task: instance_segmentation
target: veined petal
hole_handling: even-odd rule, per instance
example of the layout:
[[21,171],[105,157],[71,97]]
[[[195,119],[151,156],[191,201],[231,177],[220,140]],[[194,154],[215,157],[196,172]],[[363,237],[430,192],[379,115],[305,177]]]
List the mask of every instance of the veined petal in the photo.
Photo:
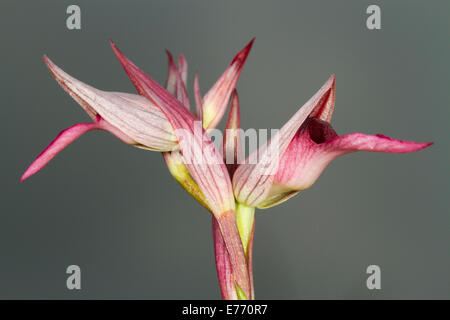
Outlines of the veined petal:
[[[171,174],[184,189],[208,210],[211,211],[203,194],[199,187],[192,178],[189,173],[188,169],[183,162],[182,156],[179,150],[168,152],[162,153],[165,162]],[[173,62],[172,54],[166,49],[169,61],[169,69],[165,88],[189,109],[189,102],[185,88],[187,76],[187,62],[181,54],[179,60],[179,69]],[[182,73],[184,76],[184,80],[183,78]]]
[[115,92],[108,92],[99,90],[80,81],[70,76],[57,66],[48,58],[44,57],[46,63],[51,72],[62,88],[72,96],[87,112],[91,117],[95,120],[98,115],[107,122],[133,140],[132,144],[146,149],[162,151],[176,150],[178,146],[171,124],[159,108],[143,97],[131,94]]
[[235,87],[240,74],[254,42],[254,37],[234,58],[227,69],[203,98],[203,122],[204,128],[215,128],[221,120],[225,112],[231,94]]
[[[180,144],[180,149],[189,170],[194,179],[198,184],[204,193],[207,200],[215,214],[230,210],[234,210],[234,200],[231,191],[231,184],[223,161],[210,139],[202,128],[196,128],[198,132],[194,132],[195,122],[195,118],[184,108],[180,102],[165,89],[147,75],[120,52],[118,48],[111,42],[112,47],[123,67],[138,91],[142,95],[158,106],[171,122]],[[195,156],[203,156],[203,158],[196,159]],[[185,133],[186,137],[182,136]]]
[[163,111],[171,123],[178,139],[183,161],[188,169],[190,174],[202,191],[209,206],[218,221],[234,271],[236,284],[242,289],[247,296],[251,295],[250,284],[245,255],[236,224],[235,205],[229,177],[221,156],[199,122],[195,126],[195,118],[176,98],[147,75],[121,53],[111,40],[113,50],[139,93],[146,97]]
[[223,152],[224,160],[228,170],[231,178],[240,163],[242,163],[242,150],[240,132],[240,113],[239,100],[238,95],[236,90],[234,90],[231,103],[231,107],[229,113],[227,121],[223,138]]
[[181,77],[181,75],[179,72],[177,75],[176,90],[176,94],[177,98],[187,110],[190,110],[190,101],[188,96],[186,87]]
[[325,93],[321,98],[321,100],[313,110],[309,116],[309,117],[313,117],[318,118],[329,123],[331,120],[332,114],[334,110],[335,102],[335,76],[333,75],[332,74],[331,79],[332,82],[330,90]]
[[200,89],[198,75],[196,72],[194,82],[194,93],[195,103],[196,109],[195,114],[197,118],[203,121],[203,110],[202,112],[203,104],[203,100],[200,91]]
[[180,75],[185,86],[186,88],[187,86],[188,66],[187,61],[182,53],[181,55],[180,53],[178,61],[179,71]]
[[175,64],[173,60],[173,56],[170,51],[166,49],[166,53],[168,57],[168,73],[166,81],[166,86],[167,90],[173,94],[175,94],[175,92],[178,69]]
[[335,78],[333,74],[313,97],[308,100],[280,130],[271,140],[249,156],[245,163],[240,165],[237,169],[233,177],[233,187],[235,196],[237,201],[246,205],[255,207],[265,200],[273,182],[275,174],[278,170],[279,161],[291,141],[302,124],[310,114],[314,110],[320,109],[322,105],[327,103],[330,96],[330,92],[334,85]]
[[190,103],[189,98],[187,92],[185,79],[184,81],[183,77],[187,80],[187,63],[183,56],[181,55],[179,60],[181,64],[180,67],[184,67],[182,73],[179,68],[174,64],[173,57],[169,50],[165,50],[168,56],[169,66],[168,74],[166,84],[167,91],[176,96],[179,101],[189,110],[190,108]]
[[409,141],[394,139],[381,135],[370,135],[359,133],[354,133],[342,136],[338,136],[330,125],[325,121],[315,118],[310,118],[304,124],[292,141],[280,162],[279,168],[268,196],[266,200],[259,205],[260,208],[267,208],[280,203],[286,200],[300,191],[309,188],[317,179],[326,167],[332,160],[341,155],[358,151],[380,152],[393,153],[406,153],[418,151],[431,145],[433,143],[420,143]]

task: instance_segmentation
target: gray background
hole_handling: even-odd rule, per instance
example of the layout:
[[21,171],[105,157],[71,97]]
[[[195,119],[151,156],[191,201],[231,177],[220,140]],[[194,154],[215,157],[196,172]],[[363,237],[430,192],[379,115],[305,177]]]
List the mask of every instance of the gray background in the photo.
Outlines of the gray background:
[[[244,128],[279,128],[323,83],[332,72],[337,76],[337,96],[333,124],[339,134],[360,131],[419,141],[435,141],[435,145],[422,152],[403,155],[360,153],[341,157],[330,165],[312,188],[278,207],[257,212],[254,259],[257,298],[296,299],[303,298],[373,299],[450,298],[449,130],[449,1],[29,1],[2,1],[0,6],[2,155],[0,238],[0,298],[177,298],[214,299],[220,297],[215,272],[209,214],[183,191],[167,172],[160,154],[133,148],[104,132],[90,132],[55,158],[44,170],[21,185],[18,178],[35,157],[63,128],[90,120],[83,111],[56,83],[41,60],[44,52],[70,74],[101,89],[130,92],[135,91],[106,42],[110,36],[128,56],[160,83],[165,81],[167,65],[164,48],[184,53],[190,65],[190,84],[195,70],[199,72],[202,92],[206,92],[239,49],[256,35],[256,42],[238,84]],[[365,26],[367,5],[377,3],[382,8],[382,31],[368,31]],[[82,31],[66,30],[66,7],[74,2],[82,7]],[[65,267],[74,263],[82,268],[82,291],[67,291]],[[367,265],[378,264],[382,271],[382,290],[370,292],[365,285]]]

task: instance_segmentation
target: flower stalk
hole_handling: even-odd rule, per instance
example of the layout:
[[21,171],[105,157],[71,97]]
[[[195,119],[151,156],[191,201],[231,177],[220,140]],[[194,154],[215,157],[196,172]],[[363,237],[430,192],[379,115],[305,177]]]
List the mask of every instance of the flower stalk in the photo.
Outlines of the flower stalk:
[[246,205],[236,203],[236,223],[238,227],[239,235],[243,245],[247,263],[247,268],[250,280],[250,290],[251,294],[247,296],[243,293],[241,288],[237,285],[233,271],[221,232],[217,220],[213,217],[212,222],[213,236],[216,267],[221,293],[224,300],[243,300],[254,299],[254,286],[252,264],[252,259],[254,227],[254,214],[255,208],[246,206]]

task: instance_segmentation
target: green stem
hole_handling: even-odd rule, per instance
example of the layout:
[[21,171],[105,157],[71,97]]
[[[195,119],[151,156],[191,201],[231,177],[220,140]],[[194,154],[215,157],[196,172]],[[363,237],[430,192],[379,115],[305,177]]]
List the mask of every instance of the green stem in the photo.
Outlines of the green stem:
[[[247,261],[248,271],[250,279],[251,291],[251,295],[250,299],[254,299],[254,290],[252,258],[252,254],[254,226],[254,215],[255,209],[254,207],[250,207],[240,203],[236,203],[236,221],[238,228],[239,233],[246,257]],[[246,298],[239,293],[239,287],[237,288],[238,298],[241,300]]]
[[251,236],[253,228],[254,220],[254,214],[255,208],[246,206],[245,204],[236,203],[236,218],[238,229],[247,259],[248,259],[248,249]]

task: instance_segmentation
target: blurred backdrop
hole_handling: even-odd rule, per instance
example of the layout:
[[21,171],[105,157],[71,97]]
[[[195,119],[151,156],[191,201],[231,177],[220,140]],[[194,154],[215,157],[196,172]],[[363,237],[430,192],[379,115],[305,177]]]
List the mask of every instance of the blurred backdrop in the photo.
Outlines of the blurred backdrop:
[[[90,121],[86,113],[56,83],[41,60],[44,53],[68,73],[103,90],[136,92],[106,42],[111,37],[128,56],[161,84],[165,81],[167,68],[166,47],[175,54],[184,53],[189,63],[189,91],[192,95],[193,72],[198,71],[203,94],[215,82],[235,54],[255,35],[257,39],[238,83],[243,128],[279,128],[332,74],[336,73],[336,106],[332,124],[339,134],[354,132],[381,133],[401,139],[436,142],[432,147],[421,152],[403,155],[361,153],[343,156],[331,164],[313,187],[274,209],[257,210],[254,255],[256,297],[260,299],[380,299],[450,298],[449,121],[449,1],[199,1],[77,1],[1,1],[0,9],[2,124],[2,154],[0,236],[0,298],[55,299],[103,298],[173,299],[215,299],[220,297],[214,264],[210,215],[185,192],[168,173],[160,154],[127,146],[106,132],[89,132],[55,158],[43,171],[19,185],[19,178],[28,165],[59,132],[75,123]],[[66,266],[73,264],[81,266],[82,290],[66,290]],[[371,4],[380,5],[382,30],[371,31],[366,28],[366,8]],[[66,8],[72,3],[81,7],[81,30],[66,29]],[[366,289],[367,265],[380,265],[382,290]]]

